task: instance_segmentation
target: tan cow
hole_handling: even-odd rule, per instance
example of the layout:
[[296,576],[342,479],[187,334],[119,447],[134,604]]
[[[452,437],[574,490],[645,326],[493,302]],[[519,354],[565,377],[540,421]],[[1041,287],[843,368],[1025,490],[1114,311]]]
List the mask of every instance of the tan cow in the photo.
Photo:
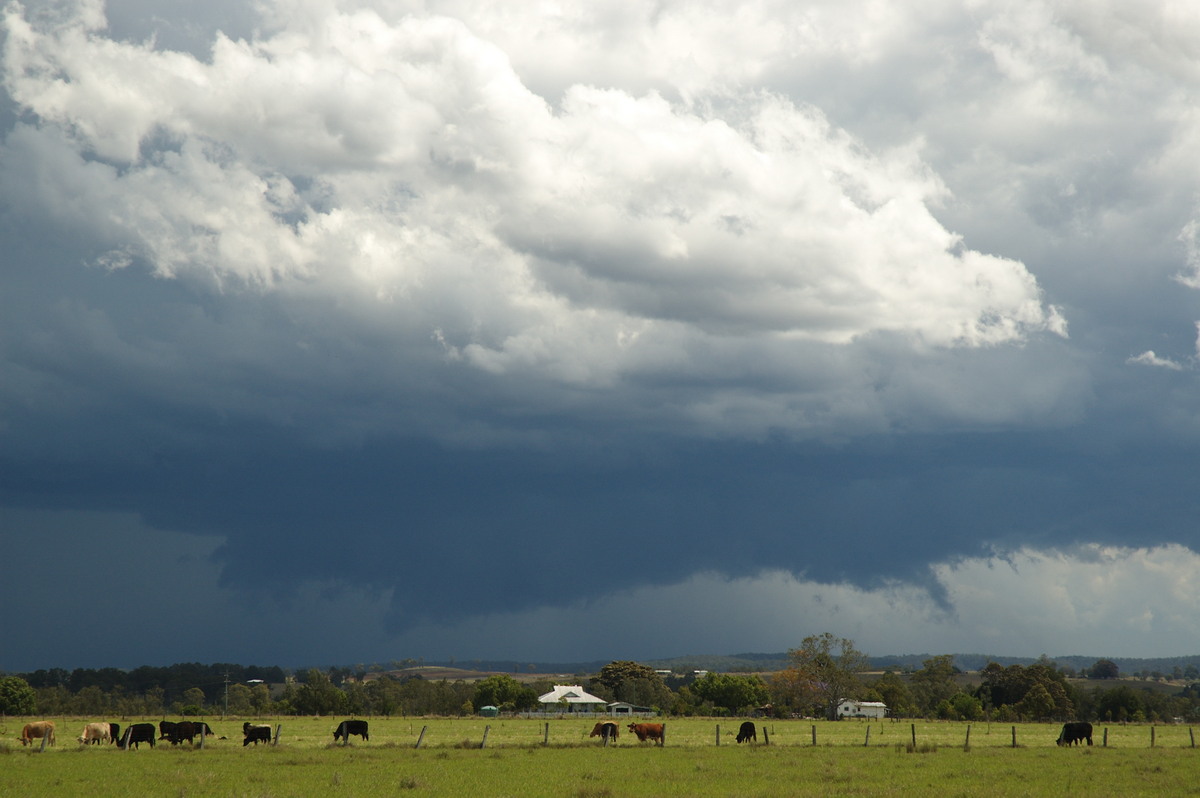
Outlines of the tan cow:
[[79,742],[85,744],[98,744],[103,743],[108,744],[111,740],[111,735],[110,724],[106,722],[96,722],[87,724],[79,738]]
[[55,724],[51,721],[38,721],[24,725],[20,739],[23,746],[31,744],[33,739],[40,739],[44,738],[48,744],[53,745],[55,742]]

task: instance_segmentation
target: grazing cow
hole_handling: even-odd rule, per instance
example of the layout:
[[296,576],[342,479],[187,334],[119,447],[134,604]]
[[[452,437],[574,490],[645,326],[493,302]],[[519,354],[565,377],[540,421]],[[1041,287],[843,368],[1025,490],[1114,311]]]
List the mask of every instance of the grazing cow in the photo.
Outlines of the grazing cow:
[[94,744],[107,743],[111,742],[111,734],[110,725],[106,722],[96,722],[85,725],[82,733],[79,738],[79,742],[85,744]]
[[160,733],[159,740],[165,739],[169,741],[176,742],[175,737],[177,733],[178,723],[164,720],[159,722],[158,726]]
[[735,742],[740,743],[752,741],[756,742],[756,728],[754,723],[750,721],[746,721],[741,724]]
[[369,740],[368,731],[368,722],[364,720],[347,720],[341,722],[333,734],[335,742],[341,739],[348,741],[349,735],[356,734],[361,736],[364,741]]
[[638,737],[639,742],[643,742],[648,739],[653,741],[656,740],[660,746],[664,744],[664,731],[665,725],[660,723],[630,723],[628,729]]
[[242,746],[246,746],[253,742],[257,746],[258,742],[270,743],[272,739],[272,727],[269,725],[254,725],[247,721],[243,725],[244,741]]
[[619,729],[617,723],[610,721],[604,721],[596,723],[589,737],[601,736],[603,742],[607,743],[610,739],[616,741]]
[[109,723],[110,737],[111,742],[115,743],[119,742],[120,736],[120,725],[117,723]]
[[31,744],[33,739],[37,738],[40,739],[44,738],[49,745],[55,745],[55,727],[53,721],[37,721],[24,725],[20,739],[23,746]]
[[155,726],[151,723],[136,723],[129,726],[126,730],[127,738],[118,744],[120,748],[125,749],[130,745],[140,749],[140,742],[148,742],[152,748],[155,746]]
[[1080,743],[1085,740],[1088,746],[1093,745],[1092,737],[1093,729],[1092,724],[1085,722],[1069,722],[1064,724],[1061,732],[1056,744],[1059,746],[1069,746]]

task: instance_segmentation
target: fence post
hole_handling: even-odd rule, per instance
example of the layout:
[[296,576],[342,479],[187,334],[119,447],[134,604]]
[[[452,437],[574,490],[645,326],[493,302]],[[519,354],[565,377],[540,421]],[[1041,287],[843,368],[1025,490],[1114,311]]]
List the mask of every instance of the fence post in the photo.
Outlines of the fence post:
[[868,722],[866,730],[866,734],[864,743],[864,747],[869,746],[869,743],[871,727]]
[[199,746],[202,751],[205,746],[205,739],[206,735],[205,730],[205,726],[204,722],[201,722],[199,732],[200,741]]
[[1103,747],[1107,747],[1108,739],[1108,729],[1106,726],[1104,730],[1103,741]]
[[1189,726],[1189,735],[1191,743],[1191,747],[1195,749],[1195,742],[1194,729]]
[[969,742],[971,730],[971,726],[969,723],[966,730],[966,735],[964,745],[964,750],[969,750]]
[[40,748],[40,752],[44,752],[46,748],[51,733],[48,729],[43,731],[42,741]]
[[273,746],[277,746],[278,744],[282,726],[281,724],[276,724],[275,732],[272,743]]
[[487,739],[490,729],[490,725],[486,725],[485,728],[482,741],[481,742],[480,749],[483,749],[485,747]]
[[817,735],[816,726],[815,724],[811,726],[811,731],[812,745],[815,746],[817,745]]
[[1156,729],[1153,723],[1150,729],[1150,747],[1155,748]]
[[912,745],[915,751],[916,744],[916,740],[915,723],[911,723],[911,737]]
[[769,734],[767,728],[763,726],[764,745],[769,745]]
[[1011,727],[1012,743],[1012,747],[1015,748],[1017,747],[1017,742],[1016,727],[1015,725]]
[[120,747],[124,750],[130,750],[130,746],[129,741],[131,736],[132,724],[130,724],[126,729],[121,742]]
[[715,741],[716,746],[720,746],[720,724],[716,724],[716,743]]
[[419,749],[421,745],[427,729],[427,725],[423,725],[417,741],[414,747]]
[[543,745],[548,745],[548,742],[550,726],[549,722],[545,722],[544,734]]

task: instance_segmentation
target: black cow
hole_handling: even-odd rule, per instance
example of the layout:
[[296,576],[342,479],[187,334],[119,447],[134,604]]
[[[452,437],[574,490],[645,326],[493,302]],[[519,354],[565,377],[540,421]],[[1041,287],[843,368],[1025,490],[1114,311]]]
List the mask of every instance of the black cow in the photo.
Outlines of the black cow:
[[155,746],[155,726],[151,723],[139,723],[131,724],[126,730],[127,738],[118,746],[125,750],[130,744],[136,748],[140,748],[140,742],[148,742],[152,748]]
[[119,743],[120,739],[120,724],[113,722],[109,722],[111,742],[115,743]]
[[618,736],[619,730],[617,723],[610,721],[602,721],[595,724],[589,736],[590,737],[600,736],[605,746],[610,740],[615,742]]
[[746,721],[741,724],[735,741],[739,744],[745,742],[752,741],[756,742],[756,728],[754,723],[750,721]]
[[1080,743],[1085,740],[1088,746],[1093,745],[1092,737],[1093,729],[1092,724],[1085,722],[1069,722],[1064,724],[1061,732],[1056,744],[1059,746],[1069,746]]
[[160,734],[159,740],[165,739],[174,743],[178,741],[176,738],[177,735],[178,723],[164,720],[159,722],[158,726]]
[[368,722],[364,720],[347,720],[341,722],[333,734],[335,742],[341,739],[348,741],[349,735],[356,734],[361,736],[364,741],[369,740],[368,731]]
[[244,741],[242,746],[246,746],[253,742],[257,746],[258,742],[270,743],[272,739],[272,727],[269,725],[254,725],[247,721],[243,725]]

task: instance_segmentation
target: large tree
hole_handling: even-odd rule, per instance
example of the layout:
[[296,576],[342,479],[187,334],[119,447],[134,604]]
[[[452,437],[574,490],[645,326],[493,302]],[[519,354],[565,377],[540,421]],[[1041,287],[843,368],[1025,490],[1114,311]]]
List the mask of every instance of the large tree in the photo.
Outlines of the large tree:
[[928,717],[934,715],[939,705],[957,694],[959,689],[955,681],[956,670],[953,661],[955,656],[947,654],[924,660],[922,669],[911,675],[911,692],[919,711]]
[[704,700],[710,702],[715,706],[732,712],[761,706],[768,701],[769,697],[766,685],[758,675],[715,674],[710,672],[693,683],[689,689]]
[[856,698],[864,689],[858,677],[859,673],[867,669],[869,662],[868,656],[855,648],[852,640],[836,637],[828,631],[820,635],[806,637],[798,648],[789,650],[788,657],[792,665],[780,673],[776,683],[792,690],[812,697],[828,719],[836,719],[836,709],[842,700]]
[[528,709],[537,705],[537,695],[533,689],[523,685],[507,674],[495,674],[476,683],[472,702],[474,710],[478,712],[483,706],[494,706],[509,711]]
[[0,715],[33,715],[36,711],[37,703],[35,690],[22,678],[15,676],[11,676],[0,679]]
[[670,707],[674,702],[674,696],[661,677],[653,668],[631,661],[613,661],[604,666],[598,675],[589,681],[588,690],[601,697],[627,702],[635,705],[662,708]]

